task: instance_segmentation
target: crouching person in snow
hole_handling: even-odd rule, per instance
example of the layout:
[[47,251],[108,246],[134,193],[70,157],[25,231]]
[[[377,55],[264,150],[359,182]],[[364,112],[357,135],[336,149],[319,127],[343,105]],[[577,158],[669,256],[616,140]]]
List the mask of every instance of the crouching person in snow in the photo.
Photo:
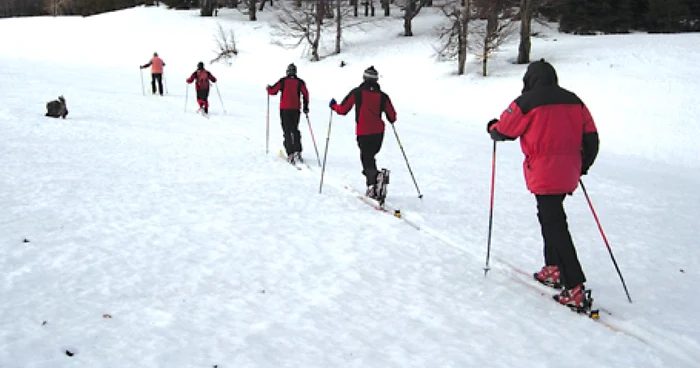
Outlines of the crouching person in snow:
[[46,104],[47,112],[45,116],[57,118],[60,117],[64,119],[68,114],[65,98],[63,96],[59,96],[57,100],[50,101]]
[[332,110],[341,115],[346,115],[354,106],[355,110],[357,143],[360,150],[360,156],[363,168],[362,172],[366,179],[367,190],[366,195],[373,199],[383,198],[383,193],[376,193],[382,185],[385,169],[381,173],[377,168],[375,157],[380,151],[384,139],[385,124],[381,117],[384,112],[389,122],[393,124],[396,120],[396,112],[388,95],[381,91],[378,81],[378,73],[372,65],[363,72],[363,83],[349,92],[339,105],[335,99],[331,99],[329,106]]
[[208,114],[208,110],[209,106],[208,99],[210,87],[210,81],[215,83],[217,80],[211,73],[204,68],[204,63],[200,61],[197,65],[197,70],[185,81],[190,85],[194,80],[197,97],[197,101],[200,109],[204,114]]
[[287,68],[286,73],[286,77],[282,78],[272,86],[268,85],[266,88],[268,95],[275,95],[281,91],[280,106],[280,115],[284,138],[284,145],[287,155],[287,161],[293,164],[296,162],[303,163],[301,138],[301,134],[299,130],[300,112],[301,105],[300,94],[303,96],[303,110],[304,114],[308,114],[309,110],[309,94],[304,81],[297,77],[297,69],[294,64],[290,64]]
[[555,288],[565,287],[555,298],[559,303],[578,308],[585,308],[588,304],[584,286],[585,278],[568,228],[567,219],[563,204],[567,194],[572,194],[577,187],[581,175],[585,175],[597,156],[599,145],[598,133],[593,119],[585,104],[573,93],[559,86],[555,69],[543,59],[529,65],[523,78],[524,86],[522,93],[500,116],[500,120],[494,119],[488,123],[487,130],[493,140],[502,141],[520,139],[521,149],[525,156],[523,167],[527,188],[535,195],[541,232],[544,243],[544,267],[533,276],[542,283]]

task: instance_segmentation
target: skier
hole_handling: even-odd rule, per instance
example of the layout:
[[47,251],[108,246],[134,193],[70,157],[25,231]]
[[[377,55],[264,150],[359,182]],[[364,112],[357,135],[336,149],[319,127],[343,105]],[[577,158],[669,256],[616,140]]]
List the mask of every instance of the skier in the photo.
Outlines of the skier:
[[189,85],[195,80],[195,86],[199,108],[198,112],[202,112],[207,116],[209,105],[208,100],[210,85],[209,81],[216,83],[217,79],[208,71],[204,67],[204,63],[200,61],[197,65],[197,69],[186,81]]
[[380,172],[377,168],[375,157],[380,150],[383,142],[385,128],[385,124],[381,117],[384,112],[389,122],[393,124],[396,120],[396,112],[388,95],[381,91],[378,81],[378,71],[372,65],[363,72],[363,83],[349,92],[339,105],[335,99],[331,99],[329,107],[340,115],[345,115],[355,106],[357,144],[360,150],[360,156],[367,187],[366,196],[383,201],[385,195],[383,191],[384,185],[388,183],[388,170],[384,169]]
[[298,127],[300,119],[300,93],[303,97],[303,112],[308,115],[309,109],[309,94],[304,81],[297,76],[297,67],[293,64],[289,64],[286,71],[286,77],[282,78],[272,86],[268,85],[266,88],[268,95],[275,95],[281,91],[280,104],[280,115],[284,138],[283,142],[287,156],[287,160],[292,164],[298,162],[303,164],[303,159],[301,155],[302,150],[301,135]]
[[[161,58],[159,57],[157,52],[154,52],[152,59],[146,64],[140,66],[140,70],[151,66],[151,73],[152,79],[151,83],[152,89],[152,94],[156,94],[157,90],[162,97],[163,95],[163,85],[162,80],[163,72],[163,68],[165,64]],[[156,81],[157,83],[158,90],[156,88]]]
[[520,139],[521,148],[525,158],[523,166],[527,187],[535,195],[543,240],[545,266],[533,276],[543,284],[556,288],[565,287],[555,298],[559,303],[581,310],[589,304],[584,285],[585,279],[568,227],[566,215],[563,204],[565,197],[573,193],[581,176],[587,174],[597,155],[599,147],[598,133],[593,119],[586,105],[573,93],[559,86],[556,72],[552,65],[541,59],[530,64],[523,78],[524,86],[522,93],[500,116],[500,120],[494,119],[488,123],[487,130],[493,140],[500,141]]

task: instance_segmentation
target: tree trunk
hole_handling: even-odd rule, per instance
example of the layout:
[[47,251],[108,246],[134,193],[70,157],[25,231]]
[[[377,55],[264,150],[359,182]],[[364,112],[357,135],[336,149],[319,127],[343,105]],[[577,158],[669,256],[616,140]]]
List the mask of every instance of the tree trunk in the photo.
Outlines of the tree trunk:
[[211,0],[201,0],[200,3],[201,8],[200,9],[200,16],[209,17],[213,16],[213,1]]
[[415,4],[415,0],[407,0],[406,5],[404,12],[404,36],[409,37],[413,36],[412,27],[412,21]]
[[488,9],[486,29],[486,35],[484,39],[483,49],[482,68],[482,73],[483,77],[488,75],[488,70],[487,66],[489,57],[493,47],[492,43],[496,35],[498,24],[498,12],[499,8],[494,4]]
[[341,51],[342,19],[341,4],[341,0],[336,0],[336,31],[335,50],[335,54],[339,54]]
[[518,64],[524,64],[529,63],[530,59],[531,43],[531,25],[533,12],[532,5],[532,0],[520,0],[520,17],[521,21],[520,38],[517,61]]
[[466,71],[466,63],[468,52],[468,28],[470,19],[471,5],[471,1],[466,1],[466,3],[461,10],[459,16],[457,27],[459,31],[458,40],[458,75],[464,75]]
[[249,14],[249,20],[252,21],[257,21],[256,10],[256,0],[248,0],[249,6],[249,10],[248,8]]
[[381,0],[381,5],[384,11],[384,15],[385,17],[389,17],[390,15],[390,5],[389,0]]
[[315,25],[316,25],[315,30],[315,36],[311,45],[312,61],[319,61],[320,57],[318,52],[319,44],[321,33],[322,22],[324,15],[324,9],[323,2],[326,0],[317,0],[316,6]]

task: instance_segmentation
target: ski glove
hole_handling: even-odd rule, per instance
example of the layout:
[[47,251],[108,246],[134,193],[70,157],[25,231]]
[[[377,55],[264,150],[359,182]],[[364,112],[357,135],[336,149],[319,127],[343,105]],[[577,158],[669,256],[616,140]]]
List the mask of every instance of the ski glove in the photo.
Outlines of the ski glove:
[[332,98],[329,103],[329,107],[332,108],[333,108],[334,105],[337,105],[337,101],[333,98]]
[[308,114],[309,113],[309,109],[308,106],[304,106],[303,111],[304,114]]
[[498,119],[491,119],[487,124],[487,133],[491,134],[491,127],[499,121]]
[[584,162],[582,162],[581,176],[587,175],[588,171],[590,167],[586,167],[586,163]]

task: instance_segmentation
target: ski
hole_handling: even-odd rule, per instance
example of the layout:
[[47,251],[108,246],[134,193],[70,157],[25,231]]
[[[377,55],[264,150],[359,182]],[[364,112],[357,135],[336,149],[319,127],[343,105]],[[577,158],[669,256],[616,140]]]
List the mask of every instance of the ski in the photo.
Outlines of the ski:
[[405,218],[399,209],[388,206],[386,202],[381,203],[374,199],[368,197],[360,193],[349,185],[345,185],[344,188],[352,194],[359,200],[363,203],[369,206],[378,211],[394,217],[401,220],[410,226],[417,230],[420,230],[420,225]]
[[297,170],[310,169],[309,165],[304,162],[298,163],[300,162],[289,162],[286,156],[284,155],[283,150],[279,150],[279,158],[283,160],[289,164],[297,169]]
[[[516,280],[522,283],[526,282],[538,290],[547,295],[556,302],[556,301],[553,297],[557,290],[549,286],[543,284],[536,280],[533,273],[529,273],[510,263],[501,259],[496,259],[501,263],[510,269],[510,276]],[[571,309],[580,314],[588,316],[593,319],[598,319],[601,312],[606,315],[611,316],[614,314],[609,310],[602,307],[596,307],[595,309],[589,308],[582,310]]]

